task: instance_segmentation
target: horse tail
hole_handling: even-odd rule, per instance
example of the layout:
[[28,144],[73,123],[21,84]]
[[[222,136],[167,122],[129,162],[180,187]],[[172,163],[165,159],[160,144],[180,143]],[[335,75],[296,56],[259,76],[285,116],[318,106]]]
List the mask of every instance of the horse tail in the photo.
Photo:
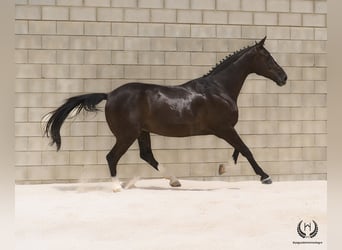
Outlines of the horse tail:
[[90,112],[95,112],[99,110],[95,106],[105,99],[107,101],[108,95],[104,93],[95,93],[93,94],[88,94],[76,96],[70,98],[66,100],[64,104],[55,110],[51,112],[44,116],[49,118],[44,129],[44,136],[50,137],[52,138],[51,145],[56,144],[58,152],[61,146],[61,141],[60,130],[63,123],[68,116],[72,111],[76,111],[75,112],[74,116],[78,115],[81,111],[83,109]]

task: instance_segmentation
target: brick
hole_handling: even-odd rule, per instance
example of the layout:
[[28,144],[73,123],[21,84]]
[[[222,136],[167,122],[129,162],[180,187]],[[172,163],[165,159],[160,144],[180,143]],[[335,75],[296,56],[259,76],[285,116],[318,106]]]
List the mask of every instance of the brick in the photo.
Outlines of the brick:
[[302,41],[302,45],[303,45],[302,49],[302,53],[326,53],[327,51],[327,45],[326,41]]
[[295,27],[291,27],[291,39],[306,40],[313,40],[314,38],[314,29],[312,28],[307,28],[299,27],[301,28]]
[[314,55],[312,54],[291,54],[290,59],[291,66],[314,66]]
[[137,7],[137,0],[112,0],[111,3],[112,7]]
[[15,23],[15,34],[28,34],[28,21],[24,21],[16,20]]
[[174,51],[177,49],[177,45],[176,40],[175,38],[158,38],[156,39],[151,39],[150,44],[150,46],[151,50],[156,51]]
[[327,67],[327,55],[325,54],[317,54],[315,55],[314,56],[314,65],[318,67]]
[[163,8],[163,0],[138,0],[138,7],[141,8]]
[[55,0],[29,0],[29,4],[34,5],[53,5],[55,4]]
[[202,51],[203,43],[202,39],[197,39],[191,38],[193,39],[187,38],[180,38],[178,39],[177,40],[177,50],[180,51]]
[[279,25],[294,26],[301,26],[302,20],[302,18],[300,14],[292,13],[280,13],[278,19],[279,17],[278,23],[279,21]]
[[246,108],[241,107],[240,110],[239,114],[240,118],[238,119],[243,120],[265,120],[266,118],[266,109],[264,108],[256,108],[252,107]]
[[256,0],[252,1],[246,0],[241,0],[241,6],[242,10],[247,11],[265,11],[266,9],[266,8],[265,4],[266,0]]
[[[291,118],[291,111],[290,109],[286,107],[287,108],[277,108],[269,107],[271,108],[267,108],[267,120],[290,120]],[[274,106],[276,106],[275,104]]]
[[15,17],[16,19],[33,20],[37,20],[41,19],[41,8],[38,6],[16,6],[15,9]]
[[267,38],[270,39],[290,39],[290,28],[288,27],[267,27]]
[[69,66],[67,65],[42,65],[42,77],[47,78],[68,78],[69,76]]
[[278,102],[278,96],[275,94],[255,94],[254,97],[254,105],[257,106],[262,106],[264,107],[269,106],[276,106]]
[[47,49],[68,49],[69,47],[69,37],[67,36],[43,36],[42,39],[42,48]]
[[171,23],[177,22],[176,21],[176,10],[168,9],[160,9],[156,10],[152,9],[151,12],[151,22]]
[[84,91],[83,84],[83,79],[57,79],[56,84],[56,92],[61,93],[77,93],[82,92]]
[[295,108],[291,108],[291,120],[314,120],[315,118],[314,108],[310,107],[297,107]]
[[150,77],[150,67],[148,66],[132,66],[126,65],[124,69],[124,74],[125,78],[142,79],[149,79]]
[[27,122],[28,120],[28,109],[26,108],[15,108],[14,119],[15,117],[15,122]]
[[57,34],[68,35],[83,35],[84,29],[83,22],[57,22]]
[[28,51],[26,50],[15,50],[14,53],[14,62],[17,63],[27,63],[28,61]]
[[32,34],[56,34],[56,22],[54,21],[29,21],[29,33]]
[[203,23],[210,24],[227,24],[228,22],[228,15],[226,12],[222,11],[204,11],[203,14]]
[[115,64],[138,64],[138,53],[135,51],[113,51],[112,54],[112,63]]
[[70,39],[70,49],[96,49],[96,37],[76,36],[71,36]]
[[293,81],[291,85],[291,92],[294,93],[314,93],[314,90],[315,86],[314,82],[310,81]]
[[217,52],[221,51],[224,52],[228,51],[228,43],[226,39],[205,39],[203,42],[203,51]]
[[228,1],[224,0],[217,0],[217,7],[215,7],[219,10],[240,10],[240,0],[232,0]]
[[[111,79],[85,79],[84,82],[84,91],[87,92],[110,92],[112,89]],[[105,119],[104,114],[102,115],[98,115],[95,117],[98,122],[100,120],[105,121]],[[101,111],[103,107],[100,105],[104,105],[104,102],[98,105]]]
[[165,64],[170,65],[189,65],[190,63],[190,53],[188,52],[166,52],[165,55]]
[[295,0],[291,1],[291,12],[309,13],[312,13],[313,11],[314,2],[309,0]]
[[124,46],[125,50],[149,50],[151,47],[151,40],[148,38],[136,38],[126,37],[124,40]]
[[[124,69],[122,66],[114,65],[98,65],[97,68],[97,78],[123,78],[124,76]],[[90,78],[94,78],[96,77],[92,77]]]
[[253,14],[249,12],[240,12],[236,11],[238,12],[230,12],[229,15],[229,24],[252,24],[253,22]]
[[291,146],[294,147],[310,147],[315,146],[315,137],[314,135],[306,134],[299,134],[297,135],[291,135]]
[[327,131],[326,121],[303,121],[303,133],[310,133],[308,134],[317,133],[326,133]]
[[196,53],[191,53],[191,65],[214,65],[216,62],[216,57],[215,53],[202,53],[194,52]]
[[207,69],[207,67],[197,66],[177,66],[177,79],[186,80],[188,80],[200,77],[201,76],[206,73]]
[[205,38],[216,37],[216,29],[215,25],[191,25],[191,37],[200,37]]
[[259,25],[276,25],[278,20],[277,19],[277,14],[275,13],[254,13],[254,24]]
[[47,165],[67,165],[69,162],[69,152],[42,152],[42,164]]
[[85,0],[84,3],[85,6],[96,7],[110,7],[110,0]]
[[69,18],[69,11],[67,7],[42,7],[42,19],[45,20],[68,20]]
[[324,107],[327,105],[326,94],[305,94],[307,95],[303,95],[303,106],[310,107]]
[[326,14],[327,12],[327,1],[315,1],[315,13],[322,13]]
[[315,40],[322,40],[326,41],[327,39],[327,29],[325,28],[317,28],[313,29],[315,30]]
[[111,52],[109,51],[102,50],[100,51],[85,51],[84,58],[85,64],[111,64]]
[[280,148],[278,149],[279,155],[279,160],[282,161],[289,161],[302,160],[302,149],[300,148]]
[[197,10],[181,10],[177,11],[177,22],[180,23],[201,23],[202,21],[202,12]]
[[136,36],[138,33],[138,24],[134,23],[112,23],[112,35],[115,36]]
[[211,0],[191,0],[191,9],[203,9],[201,10],[215,9],[215,1]]
[[[39,93],[17,93],[16,96],[16,107],[24,107],[28,108],[33,107],[40,107],[42,104],[42,95]],[[34,126],[34,124],[32,124],[30,125]]]
[[320,27],[326,27],[326,15],[314,14],[304,14],[303,17],[303,26]]
[[303,148],[303,160],[318,161],[325,161],[327,158],[326,151],[327,151],[325,147],[313,147],[311,148]]
[[60,64],[83,64],[84,62],[84,53],[83,51],[73,50],[60,50],[58,51],[57,52],[57,63]]
[[176,67],[174,66],[151,66],[151,79],[175,79],[177,75]]
[[19,78],[40,78],[41,76],[41,65],[31,64],[17,64],[16,67],[16,77]]
[[266,27],[260,26],[242,26],[241,29],[241,34],[242,38],[256,39],[260,39],[260,38],[265,36],[266,34]]
[[154,36],[163,36],[164,34],[164,25],[162,24],[154,24],[148,23],[146,24],[138,24],[138,35],[141,36],[153,37]]
[[74,152],[70,152],[70,164],[76,165],[79,164],[83,164],[87,165],[92,164],[97,164],[97,152],[95,151],[72,151]]
[[36,165],[40,165],[42,161],[41,153],[39,152],[16,152],[15,155],[15,164],[19,166],[25,166]]
[[165,27],[165,36],[170,37],[190,37],[190,24],[166,24]]
[[70,78],[96,78],[96,66],[94,65],[70,65]]
[[23,5],[27,4],[27,0],[15,0],[15,5]]
[[123,38],[119,37],[98,37],[100,36],[96,37],[97,49],[114,50],[123,50],[124,46],[124,42]]
[[70,7],[70,20],[81,21],[95,21],[96,19],[96,8],[88,7]]
[[97,21],[123,21],[123,11],[122,9],[112,8],[97,8]]
[[150,13],[148,9],[129,9],[125,10],[125,21],[132,22],[149,22],[150,20]]
[[56,63],[56,51],[46,50],[30,50],[29,53],[29,62],[32,63],[43,63],[41,64],[50,63]]
[[165,62],[165,57],[163,52],[139,52],[138,57],[138,64],[156,65],[163,65]]
[[278,42],[278,52],[283,53],[301,53],[302,51],[302,41],[293,41],[283,40]]
[[326,68],[303,68],[303,80],[326,80]]
[[279,97],[279,106],[294,107],[303,105],[302,104],[302,95],[298,94],[280,94]]
[[41,128],[39,123],[16,123],[15,126],[15,135],[19,137],[24,136],[24,137],[33,136],[41,136],[42,134]]
[[222,38],[241,38],[241,32],[242,34],[241,27],[239,26],[235,26],[231,25],[227,26],[223,26],[219,25],[218,27],[217,25],[217,37]]
[[274,12],[289,12],[290,6],[290,1],[288,0],[267,0],[266,4],[267,10],[267,11]]
[[89,22],[85,23],[85,34],[88,35],[99,35],[97,36],[106,35],[111,35],[111,24],[106,22]]
[[165,0],[165,8],[178,9],[186,9],[190,8],[190,1],[188,0]]
[[325,106],[323,107],[316,107],[315,110],[315,120],[327,120],[328,116],[327,107]]
[[56,0],[57,4],[57,5],[68,6],[82,6],[83,4],[83,0]]

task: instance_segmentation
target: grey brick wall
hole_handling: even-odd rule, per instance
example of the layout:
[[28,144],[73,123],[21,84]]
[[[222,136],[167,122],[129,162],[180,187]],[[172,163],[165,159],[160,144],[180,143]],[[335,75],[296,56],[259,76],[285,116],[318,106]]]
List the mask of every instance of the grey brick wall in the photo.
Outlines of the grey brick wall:
[[[277,180],[326,179],[327,89],[327,62],[326,58],[327,30],[327,4],[325,0],[118,0],[16,0],[15,24],[16,44],[15,58],[17,70],[15,121],[16,145],[16,182],[50,182],[73,181],[78,179],[107,180],[109,176],[105,156],[115,141],[106,124],[104,114],[82,114],[71,122],[66,122],[62,129],[62,150],[57,153],[49,146],[47,138],[42,138],[41,119],[44,114],[59,106],[65,98],[85,92],[107,92],[127,82],[136,81],[175,85],[204,74],[218,61],[228,54],[268,35],[266,46],[288,73],[289,81],[285,87],[279,88],[273,82],[252,74],[245,83],[239,100],[240,118],[237,129],[251,149],[260,165]],[[231,158],[232,150],[226,143],[212,136],[184,138],[168,138],[153,135],[152,144],[156,158],[182,178],[237,180],[257,179],[247,161],[241,157],[237,167],[233,166]],[[146,177],[160,176],[139,158],[138,147],[134,144],[119,163],[119,177],[126,178],[137,172]],[[217,170],[220,163],[228,164],[228,176],[218,177]]]

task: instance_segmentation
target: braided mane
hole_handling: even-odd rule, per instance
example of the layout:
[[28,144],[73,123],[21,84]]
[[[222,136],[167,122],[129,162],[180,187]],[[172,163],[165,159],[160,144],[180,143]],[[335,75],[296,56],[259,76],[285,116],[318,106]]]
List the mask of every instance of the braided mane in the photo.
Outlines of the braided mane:
[[214,66],[209,72],[202,76],[202,77],[211,76],[216,74],[223,70],[238,59],[239,58],[251,48],[255,46],[256,45],[251,46],[248,46],[241,49],[237,51],[233,52],[234,53],[227,56]]

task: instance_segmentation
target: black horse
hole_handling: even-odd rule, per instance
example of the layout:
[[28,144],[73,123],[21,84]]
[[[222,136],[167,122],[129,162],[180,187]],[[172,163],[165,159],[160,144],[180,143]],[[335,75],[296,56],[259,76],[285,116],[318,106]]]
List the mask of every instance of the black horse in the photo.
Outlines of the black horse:
[[[227,57],[218,64],[206,75],[177,86],[165,86],[135,82],[123,85],[109,93],[98,93],[82,95],[69,98],[64,104],[49,114],[50,116],[45,128],[45,136],[52,136],[52,144],[56,143],[58,151],[61,145],[60,129],[64,121],[73,110],[78,114],[83,109],[87,111],[97,111],[96,105],[103,100],[107,100],[105,107],[105,116],[110,129],[117,139],[114,146],[106,156],[111,174],[115,183],[114,190],[118,192],[120,188],[117,177],[117,162],[133,143],[138,138],[141,158],[157,170],[161,168],[153,155],[151,147],[150,133],[154,133],[162,136],[181,137],[200,135],[214,135],[224,140],[235,148],[233,156],[235,163],[240,153],[246,157],[257,175],[259,175],[262,183],[267,184],[273,183],[271,179],[256,162],[251,152],[241,139],[234,127],[238,121],[238,114],[237,99],[246,77],[252,72],[273,80],[277,85],[282,86],[286,83],[287,76],[284,70],[278,65],[270,54],[264,47],[266,37],[259,42],[252,46],[247,47]],[[180,186],[179,180],[169,176],[171,186]]]

